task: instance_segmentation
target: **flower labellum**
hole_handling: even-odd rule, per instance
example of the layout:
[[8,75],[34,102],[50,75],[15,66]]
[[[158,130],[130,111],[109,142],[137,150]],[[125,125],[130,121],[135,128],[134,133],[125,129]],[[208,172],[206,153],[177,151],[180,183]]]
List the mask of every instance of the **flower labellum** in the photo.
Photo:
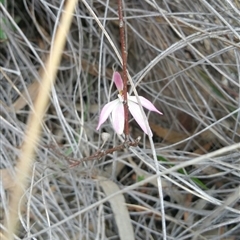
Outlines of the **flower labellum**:
[[[114,72],[113,76],[113,80],[119,92],[118,97],[118,99],[116,99],[106,104],[103,108],[100,114],[99,121],[97,128],[98,131],[100,127],[106,120],[112,113],[112,122],[114,129],[118,134],[122,134],[124,130],[124,110],[123,101],[124,103],[123,94],[123,82],[121,76],[118,72]],[[148,135],[147,127],[145,123],[144,118],[142,115],[141,109],[135,96],[131,96],[127,95],[127,102],[129,110],[131,114],[136,121],[144,132]],[[151,111],[157,112],[158,114],[162,114],[161,112],[157,110],[153,104],[148,100],[145,98],[139,95],[139,99],[142,106]],[[152,137],[152,133],[150,130],[150,137]]]

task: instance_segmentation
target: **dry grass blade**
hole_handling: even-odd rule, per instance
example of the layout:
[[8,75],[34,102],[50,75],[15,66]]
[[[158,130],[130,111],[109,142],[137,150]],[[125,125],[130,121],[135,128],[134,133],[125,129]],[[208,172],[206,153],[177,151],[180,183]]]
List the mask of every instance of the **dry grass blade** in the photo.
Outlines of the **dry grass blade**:
[[15,184],[15,181],[10,170],[11,169],[0,169],[0,173],[1,183],[4,190],[6,190],[10,188],[13,188]]
[[[116,224],[118,228],[119,238],[122,240],[135,240],[133,228],[129,214],[128,210],[126,206],[126,202],[123,194],[119,194],[109,199],[110,204],[114,214],[114,218],[116,222]],[[120,189],[117,184],[116,184],[112,181],[99,176],[98,180],[101,187],[106,195],[107,196],[109,196],[113,194],[118,192]]]
[[48,100],[48,94],[55,79],[56,74],[67,35],[68,30],[70,26],[74,8],[77,1],[70,1],[66,6],[56,34],[56,38],[53,43],[53,48],[46,65],[46,68],[43,75],[40,89],[39,94],[36,100],[34,111],[29,117],[28,124],[25,137],[22,148],[22,151],[17,163],[16,167],[16,171],[15,182],[16,182],[9,206],[9,214],[6,219],[7,233],[8,239],[14,239],[14,234],[17,230],[18,212],[22,204],[21,199],[24,193],[27,183],[27,179],[31,173],[31,168],[34,157],[34,151],[38,141],[39,141],[40,130],[41,126],[41,122],[45,113]]

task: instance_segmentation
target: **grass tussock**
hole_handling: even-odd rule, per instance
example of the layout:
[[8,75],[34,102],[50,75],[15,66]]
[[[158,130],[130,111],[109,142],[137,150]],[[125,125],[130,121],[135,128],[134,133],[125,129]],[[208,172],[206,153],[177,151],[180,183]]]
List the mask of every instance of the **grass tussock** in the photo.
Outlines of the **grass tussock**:
[[[115,134],[109,118],[100,131],[96,131],[100,111],[103,105],[117,97],[117,92],[111,81],[113,69],[117,69],[121,72],[117,1],[77,1],[69,33],[58,35],[58,30],[65,25],[61,20],[67,5],[64,1],[2,1],[0,5],[1,13],[0,42],[1,160],[0,217],[1,237],[15,232],[14,239],[224,239],[238,239],[240,224],[240,151],[240,5],[238,1],[189,1],[124,1],[124,8],[126,40],[128,54],[128,71],[138,94],[150,100],[164,115],[145,112],[154,135],[152,140],[145,136],[134,120],[129,122],[131,138],[143,137],[138,146],[115,152],[99,160],[87,161],[73,168],[69,167],[72,161],[87,157],[99,150],[103,143],[101,133],[106,132],[111,135],[103,146],[105,150],[123,143],[123,137]],[[45,102],[43,119],[40,119],[40,112],[36,107],[38,103]],[[64,50],[55,46],[58,39],[66,41]],[[24,155],[25,148],[31,146],[36,155]],[[42,135],[36,135],[38,127],[33,127],[29,134],[33,121],[41,127]],[[44,79],[51,79],[51,92],[44,86]],[[18,228],[10,221],[12,215],[19,221]],[[57,73],[46,77],[56,67]],[[133,87],[129,84],[129,92],[133,94]],[[57,61],[48,61],[57,55]],[[25,166],[21,172],[19,166]],[[21,174],[23,181],[18,181]]]

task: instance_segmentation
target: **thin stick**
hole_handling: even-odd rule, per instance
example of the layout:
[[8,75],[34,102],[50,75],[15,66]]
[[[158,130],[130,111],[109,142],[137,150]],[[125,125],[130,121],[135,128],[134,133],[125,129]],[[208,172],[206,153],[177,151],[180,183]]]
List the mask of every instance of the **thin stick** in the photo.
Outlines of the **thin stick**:
[[138,144],[141,138],[139,137],[132,141],[126,141],[121,144],[111,148],[105,150],[101,149],[97,151],[93,154],[91,156],[85,157],[79,160],[77,159],[66,156],[63,154],[57,151],[56,152],[55,146],[46,146],[47,148],[52,149],[55,154],[69,162],[71,168],[79,165],[83,162],[88,161],[99,160],[109,154],[111,154],[116,151],[120,151],[126,148],[132,147],[136,147]]
[[123,89],[124,107],[124,116],[125,120],[124,123],[124,127],[125,141],[128,141],[129,137],[128,117],[128,113],[127,94],[127,53],[125,43],[124,23],[122,12],[122,0],[118,0],[118,10],[119,20],[120,38],[121,46],[122,58],[123,76],[123,85],[124,83]]
[[88,161],[99,160],[105,156],[109,154],[111,154],[116,151],[120,151],[126,148],[132,147],[136,147],[138,144],[140,140],[140,137],[139,137],[132,142],[130,141],[126,141],[120,145],[116,146],[112,148],[110,148],[106,150],[100,150],[95,153],[92,155],[88,157],[86,157],[76,161],[76,159],[72,159],[72,158],[65,157],[71,164],[70,163],[70,167],[74,167],[77,166],[83,162]]

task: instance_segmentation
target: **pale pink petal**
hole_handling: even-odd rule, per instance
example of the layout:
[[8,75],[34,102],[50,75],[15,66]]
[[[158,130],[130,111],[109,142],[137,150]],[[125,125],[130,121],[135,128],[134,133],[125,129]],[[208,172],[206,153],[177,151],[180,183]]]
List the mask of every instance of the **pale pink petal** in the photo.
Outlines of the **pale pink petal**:
[[123,89],[123,81],[120,74],[118,72],[114,72],[113,75],[113,79],[116,86],[118,90],[118,91],[122,91]]
[[[147,134],[148,134],[147,128],[146,124],[149,124],[148,123],[147,121],[146,123],[145,125],[144,119],[141,112],[140,108],[138,104],[132,101],[129,101],[128,105],[129,109],[129,110],[132,115],[143,131]],[[148,136],[152,137],[152,132],[150,129],[150,135]]]
[[110,102],[105,105],[101,111],[99,119],[99,122],[97,127],[96,130],[99,130],[100,126],[106,121],[110,114],[112,112],[119,102],[119,99],[117,99],[115,100]]
[[[145,98],[141,96],[139,96],[140,103],[141,103],[143,107],[147,108],[148,110],[156,112],[162,115],[162,113],[156,109],[156,108],[150,101]],[[132,96],[128,97],[129,100],[138,104],[137,98],[135,96]]]
[[113,124],[112,122],[115,131],[119,134],[122,134],[124,129],[124,108],[122,103],[120,102],[119,102],[112,112],[112,118]]

